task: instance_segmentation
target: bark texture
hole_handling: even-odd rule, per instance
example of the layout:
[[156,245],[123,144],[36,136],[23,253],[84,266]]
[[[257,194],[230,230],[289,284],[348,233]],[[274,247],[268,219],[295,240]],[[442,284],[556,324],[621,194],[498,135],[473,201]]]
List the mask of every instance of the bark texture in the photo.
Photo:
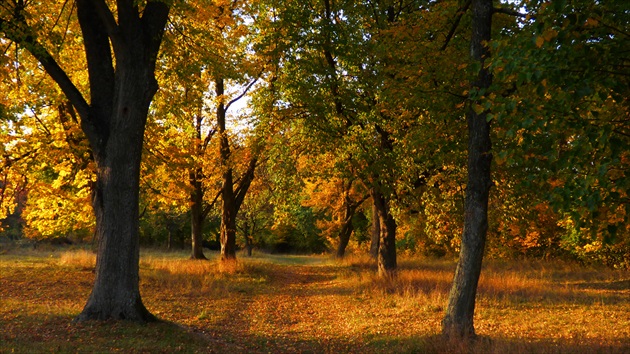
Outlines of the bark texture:
[[[91,102],[87,114],[82,115],[82,126],[90,142],[97,166],[97,183],[93,206],[97,218],[98,248],[95,284],[86,305],[77,320],[93,320],[122,319],[142,322],[156,320],[143,305],[139,291],[139,175],[144,131],[150,104],[158,88],[154,74],[157,55],[169,10],[165,3],[148,1],[141,17],[137,5],[130,1],[118,1],[118,24],[104,1],[78,0],[77,5],[78,15],[85,43],[91,93]],[[114,70],[110,46],[111,42],[117,64]]]
[[349,242],[351,236],[354,230],[353,219],[358,208],[367,198],[365,197],[355,201],[351,196],[351,192],[354,181],[351,180],[347,183],[342,181],[343,197],[343,203],[342,226],[339,232],[339,243],[337,248],[336,257],[339,258],[344,258],[346,248]]
[[[490,135],[490,124],[487,119],[487,112],[476,113],[471,107],[468,113],[468,182],[466,192],[464,224],[460,255],[454,278],[450,292],[445,316],[442,322],[442,331],[444,335],[453,338],[469,338],[475,336],[473,319],[478,281],[480,276],[483,256],[488,226],[488,205],[489,191],[492,185],[490,168],[492,159]],[[484,65],[484,61],[488,58],[490,54],[485,44],[491,39],[491,29],[493,8],[492,0],[473,0],[471,6],[473,12],[471,46],[471,57],[482,64],[476,80],[472,85],[473,91],[490,88],[492,81],[491,74]]]
[[207,259],[203,253],[203,236],[202,232],[205,219],[204,206],[203,202],[204,192],[201,179],[200,178],[202,172],[200,168],[190,173],[190,180],[189,182],[192,188],[190,196],[191,228],[191,244],[192,248],[191,253],[191,259]]
[[377,259],[380,241],[380,221],[378,216],[378,212],[375,202],[372,205],[372,219],[371,234],[370,255],[373,259]]
[[371,194],[376,208],[380,227],[380,236],[377,263],[379,276],[384,277],[394,277],[397,266],[396,247],[395,242],[397,226],[396,222],[390,211],[389,199],[383,195],[383,193],[377,190],[373,189]]
[[76,321],[120,319],[145,322],[156,319],[143,305],[139,291],[139,211],[138,207],[140,163],[144,131],[150,103],[158,87],[154,74],[156,60],[170,7],[162,1],[147,1],[141,15],[136,1],[117,0],[117,17],[103,0],[77,0],[76,5],[85,51],[90,92],[90,103],[38,39],[32,28],[28,26],[23,2],[15,2],[14,17],[9,21],[0,18],[0,23],[5,35],[28,50],[58,85],[80,118],[81,127],[88,139],[96,165],[96,182],[93,190],[92,203],[96,219],[95,235],[98,242],[98,248],[95,283],[86,305]]

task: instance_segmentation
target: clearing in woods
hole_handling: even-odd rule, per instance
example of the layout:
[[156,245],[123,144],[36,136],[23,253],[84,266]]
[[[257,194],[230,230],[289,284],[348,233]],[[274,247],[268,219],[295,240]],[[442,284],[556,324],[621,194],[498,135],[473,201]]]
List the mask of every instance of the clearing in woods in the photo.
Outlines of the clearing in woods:
[[89,251],[13,251],[0,255],[0,352],[97,352],[110,351],[141,352],[291,353],[300,352],[323,353],[459,352],[464,353],[524,353],[539,352],[622,353],[630,351],[630,277],[627,271],[589,268],[567,263],[530,261],[510,262],[489,262],[482,275],[475,326],[481,339],[471,343],[445,343],[438,334],[454,266],[452,261],[424,259],[402,259],[397,280],[387,281],[377,279],[371,260],[354,256],[340,263],[320,256],[275,256],[241,257],[236,264],[227,265],[214,261],[187,261],[185,253],[168,253],[144,250],[141,259],[141,289],[145,305],[163,321],[144,325],[117,322],[71,324],[72,319],[81,311],[92,285],[94,257]]

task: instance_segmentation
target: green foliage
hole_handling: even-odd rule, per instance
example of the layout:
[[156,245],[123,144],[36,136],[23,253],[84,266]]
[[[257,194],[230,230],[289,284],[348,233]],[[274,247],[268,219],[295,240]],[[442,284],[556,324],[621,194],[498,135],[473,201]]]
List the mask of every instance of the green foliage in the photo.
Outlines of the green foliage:
[[[203,233],[207,239],[215,235],[216,208],[209,210],[222,184],[218,142],[212,138],[217,104],[236,98],[244,86],[259,78],[249,91],[247,109],[233,113],[234,129],[229,134],[236,180],[250,157],[259,153],[264,162],[255,175],[264,182],[252,185],[253,196],[246,199],[238,219],[239,237],[251,237],[255,247],[320,252],[331,246],[343,197],[326,183],[357,181],[352,200],[359,200],[373,187],[386,194],[399,227],[399,250],[435,255],[453,255],[459,250],[466,178],[465,112],[467,96],[475,100],[473,111],[487,111],[493,126],[494,185],[491,195],[488,253],[493,256],[568,257],[626,267],[630,246],[630,138],[630,78],[627,48],[630,21],[625,0],[525,1],[511,7],[528,13],[527,19],[496,12],[493,20],[500,24],[490,45],[494,86],[488,90],[469,92],[468,82],[481,67],[469,60],[470,13],[458,13],[459,1],[391,3],[387,2],[324,1],[315,3],[267,0],[259,1],[176,3],[158,64],[161,89],[150,111],[142,169],[142,243],[165,244],[169,233],[182,243],[189,238],[190,173],[198,169],[210,221]],[[77,120],[59,110],[65,103],[33,59],[4,41],[2,95],[0,99],[1,219],[15,211],[20,190],[28,191],[24,232],[31,237],[50,237],[71,234],[90,235],[94,222],[90,205],[93,164]],[[73,12],[55,2],[60,19],[33,2],[33,26],[51,35],[44,39],[82,91],[87,91],[87,79],[75,54],[83,45],[64,34],[65,24],[73,31]],[[369,198],[353,217],[354,242],[361,244],[368,241],[372,217],[365,217]],[[222,77],[230,88],[224,97],[217,97],[213,85],[215,78]]]

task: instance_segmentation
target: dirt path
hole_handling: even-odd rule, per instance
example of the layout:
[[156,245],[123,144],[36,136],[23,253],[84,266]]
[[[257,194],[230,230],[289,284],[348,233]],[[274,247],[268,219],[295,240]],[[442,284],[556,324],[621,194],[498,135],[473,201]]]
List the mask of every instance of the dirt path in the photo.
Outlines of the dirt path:
[[[349,322],[347,296],[352,294],[352,290],[344,287],[338,279],[338,269],[332,266],[294,265],[280,266],[274,265],[268,273],[268,282],[255,292],[239,294],[230,298],[230,308],[221,320],[201,326],[195,326],[195,331],[204,335],[209,341],[209,351],[224,352],[234,351],[287,353],[294,352],[360,352],[361,347],[357,331]],[[343,332],[344,338],[339,339]]]

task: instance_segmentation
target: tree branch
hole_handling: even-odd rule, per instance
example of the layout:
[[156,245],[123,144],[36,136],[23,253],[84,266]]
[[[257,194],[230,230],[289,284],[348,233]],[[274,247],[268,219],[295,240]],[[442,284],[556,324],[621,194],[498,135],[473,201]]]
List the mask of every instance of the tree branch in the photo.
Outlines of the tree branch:
[[165,30],[165,26],[168,20],[170,8],[166,1],[154,0],[148,0],[143,12],[141,20],[144,37],[144,41],[149,51],[148,52],[151,61],[150,65],[154,67]]
[[90,108],[84,97],[65,72],[58,64],[47,49],[38,42],[31,29],[23,20],[15,19],[11,22],[0,18],[0,27],[7,37],[9,39],[25,48],[38,60],[45,70],[57,84],[67,97],[82,118],[85,119],[89,114]]
[[236,210],[239,210],[244,200],[244,198],[254,178],[254,173],[257,166],[258,159],[254,156],[250,161],[248,165],[248,169],[243,176],[239,185],[236,191],[235,202]]
[[213,199],[213,201],[205,206],[202,212],[202,215],[204,219],[206,218],[209,213],[216,203],[218,199],[222,194],[222,189],[219,189],[219,190]]
[[116,47],[122,45],[123,39],[120,33],[120,29],[115,19],[113,14],[108,6],[104,0],[88,0],[92,5],[93,9],[98,15],[102,23],[102,24],[108,35],[112,40],[112,44]]
[[455,32],[460,23],[461,19],[470,6],[471,4],[471,0],[467,0],[467,1],[462,7],[458,9],[457,14],[457,16],[447,36],[443,45],[440,49],[440,51],[444,51],[447,47]]
[[218,130],[214,129],[211,129],[206,136],[203,143],[202,148],[205,151],[209,143],[216,132]]
[[247,93],[259,79],[262,74],[262,71],[252,82],[248,84],[241,94],[236,97],[228,102],[225,106],[225,110],[227,111],[232,104],[233,104],[244,97]]
[[493,8],[493,14],[496,13],[500,13],[521,18],[527,18],[528,14],[524,14],[517,11],[513,9],[509,8]]

